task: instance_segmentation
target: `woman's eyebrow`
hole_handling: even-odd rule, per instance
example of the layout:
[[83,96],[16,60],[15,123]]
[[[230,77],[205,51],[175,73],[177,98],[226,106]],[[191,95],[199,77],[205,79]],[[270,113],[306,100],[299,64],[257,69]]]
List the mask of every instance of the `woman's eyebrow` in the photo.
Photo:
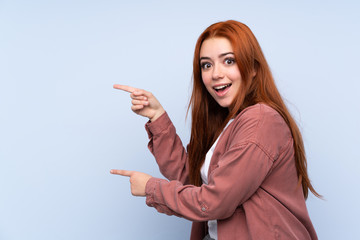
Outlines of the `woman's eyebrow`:
[[[225,56],[229,54],[235,55],[234,54],[233,52],[226,52],[221,54],[220,53],[219,58],[220,58]],[[200,57],[200,61],[205,59],[209,60],[212,58],[208,57]]]
[[221,57],[228,55],[229,54],[235,55],[234,54],[233,52],[232,52],[225,52],[227,53],[223,53],[218,56]]
[[200,57],[200,61],[205,59],[210,60],[212,58],[208,57]]

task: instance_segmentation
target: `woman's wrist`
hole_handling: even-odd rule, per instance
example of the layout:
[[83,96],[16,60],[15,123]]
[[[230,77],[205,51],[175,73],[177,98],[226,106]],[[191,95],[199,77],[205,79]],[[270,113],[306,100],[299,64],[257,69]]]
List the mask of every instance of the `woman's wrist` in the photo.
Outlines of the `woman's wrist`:
[[150,122],[154,122],[156,120],[165,113],[165,110],[162,108],[156,113],[155,114],[152,118],[149,118]]

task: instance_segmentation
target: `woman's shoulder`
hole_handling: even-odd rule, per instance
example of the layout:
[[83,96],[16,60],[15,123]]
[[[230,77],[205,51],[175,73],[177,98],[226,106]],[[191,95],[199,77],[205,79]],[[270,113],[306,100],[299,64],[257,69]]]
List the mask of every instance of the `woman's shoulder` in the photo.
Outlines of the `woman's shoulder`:
[[275,124],[279,125],[288,126],[283,118],[275,109],[264,103],[258,103],[256,104],[248,107],[241,111],[238,115],[234,120],[237,122],[245,122],[250,121],[256,123],[257,127],[270,125]]
[[278,112],[274,109],[268,105],[264,103],[257,103],[246,108],[240,112],[236,119],[245,119],[249,118],[253,119],[257,119],[259,120],[265,118],[282,118]]
[[246,108],[242,111],[239,114],[234,120],[234,133],[245,140],[245,139],[259,145],[265,146],[265,148],[275,148],[274,144],[277,145],[284,145],[291,140],[292,136],[289,128],[282,116],[273,108],[263,103],[260,103],[253,105]]

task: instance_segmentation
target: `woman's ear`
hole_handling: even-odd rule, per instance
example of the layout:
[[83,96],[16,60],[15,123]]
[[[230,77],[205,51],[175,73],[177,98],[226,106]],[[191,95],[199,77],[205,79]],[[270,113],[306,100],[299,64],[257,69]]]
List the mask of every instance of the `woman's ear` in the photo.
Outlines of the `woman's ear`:
[[257,73],[257,71],[255,69],[252,71],[252,75],[251,75],[253,79],[256,75]]
[[258,61],[255,60],[255,61],[252,71],[252,75],[251,75],[253,79],[257,74],[257,70],[259,69],[259,65]]

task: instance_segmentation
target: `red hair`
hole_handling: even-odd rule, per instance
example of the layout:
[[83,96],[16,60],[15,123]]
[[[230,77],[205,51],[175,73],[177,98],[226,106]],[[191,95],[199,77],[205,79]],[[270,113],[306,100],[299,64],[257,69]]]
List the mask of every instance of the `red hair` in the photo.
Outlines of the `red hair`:
[[[207,28],[200,36],[196,43],[193,64],[193,89],[188,110],[191,108],[192,116],[192,121],[190,142],[188,146],[188,151],[190,171],[189,174],[191,183],[200,187],[201,181],[200,169],[205,159],[206,154],[221,132],[228,121],[247,107],[261,102],[267,104],[278,112],[283,118],[291,130],[294,142],[295,157],[295,161],[299,182],[302,186],[304,197],[307,198],[309,189],[316,197],[321,197],[312,186],[307,173],[307,164],[302,137],[298,127],[288,110],[276,86],[269,67],[259,44],[252,32],[245,24],[232,20],[215,23]],[[221,107],[208,92],[202,81],[200,61],[200,51],[202,44],[207,38],[223,37],[229,40],[232,46],[236,62],[240,72],[242,80],[241,87],[238,91],[237,96],[234,100],[229,109]]]

